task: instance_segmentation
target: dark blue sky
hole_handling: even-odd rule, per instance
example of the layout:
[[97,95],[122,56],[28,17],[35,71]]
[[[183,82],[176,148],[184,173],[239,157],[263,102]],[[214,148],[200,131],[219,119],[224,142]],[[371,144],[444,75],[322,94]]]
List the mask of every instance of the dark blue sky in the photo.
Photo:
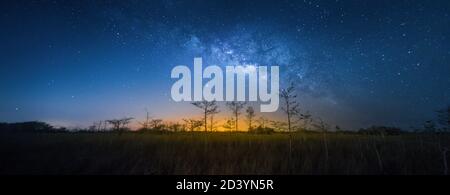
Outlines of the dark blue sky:
[[127,116],[142,118],[146,107],[153,116],[173,120],[189,116],[197,116],[193,107],[187,103],[174,103],[170,98],[170,88],[174,80],[170,79],[170,71],[174,66],[182,64],[192,66],[193,57],[203,57],[206,65],[215,64],[223,66],[233,63],[250,63],[264,65],[280,65],[283,87],[289,80],[296,83],[302,107],[317,117],[324,118],[328,123],[354,129],[371,125],[391,125],[403,127],[418,126],[426,120],[434,119],[434,111],[450,103],[450,1],[378,1],[373,0],[353,1],[338,0],[314,1],[257,0],[201,1],[194,0],[176,1],[17,1],[0,2],[0,61],[0,121],[9,121],[41,120],[60,125],[77,126],[86,126],[94,121]]

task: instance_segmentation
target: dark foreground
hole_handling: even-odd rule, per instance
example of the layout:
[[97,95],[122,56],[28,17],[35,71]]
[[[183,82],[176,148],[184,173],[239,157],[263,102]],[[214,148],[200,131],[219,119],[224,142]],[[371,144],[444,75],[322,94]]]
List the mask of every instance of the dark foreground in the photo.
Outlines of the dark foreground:
[[446,149],[450,144],[450,136],[433,134],[410,134],[390,136],[353,134],[319,133],[293,133],[292,144],[287,134],[260,135],[241,133],[174,133],[168,134],[138,133],[0,133],[0,174],[158,174],[263,174],[407,174],[445,174],[446,170]]

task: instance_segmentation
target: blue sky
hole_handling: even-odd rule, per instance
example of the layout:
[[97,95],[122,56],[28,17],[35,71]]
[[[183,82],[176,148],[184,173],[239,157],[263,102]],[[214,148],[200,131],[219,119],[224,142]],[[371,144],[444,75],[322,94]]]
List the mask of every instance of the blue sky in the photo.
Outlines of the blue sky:
[[192,65],[194,57],[203,57],[206,65],[215,64],[223,66],[236,62],[280,66],[283,87],[290,82],[295,82],[302,108],[332,124],[354,129],[371,125],[390,125],[403,127],[418,126],[424,121],[434,119],[434,111],[450,103],[450,20],[450,3],[446,1],[291,1],[218,1],[201,1],[197,0],[177,1],[2,1],[0,8],[1,40],[0,119],[7,122],[37,120],[72,126],[86,126],[95,121],[126,116],[143,118],[146,107],[153,116],[173,120],[198,115],[189,103],[175,103],[170,100],[170,88],[174,80],[170,79],[170,70],[177,65]]

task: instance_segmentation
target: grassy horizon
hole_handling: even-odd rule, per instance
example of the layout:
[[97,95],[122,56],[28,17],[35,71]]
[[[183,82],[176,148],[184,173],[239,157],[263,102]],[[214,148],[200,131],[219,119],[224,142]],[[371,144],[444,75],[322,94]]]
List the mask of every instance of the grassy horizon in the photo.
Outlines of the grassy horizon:
[[445,174],[444,156],[450,143],[450,134],[420,134],[382,135],[374,135],[335,133],[311,133],[305,132],[293,133],[253,134],[238,132],[177,132],[167,133],[135,132],[71,133],[67,132],[59,133],[3,133],[0,137],[0,156],[2,156],[0,174],[76,174],[137,175],[242,175],[268,175],[301,174],[312,175],[335,174],[344,175],[379,174],[399,175],[422,174]]

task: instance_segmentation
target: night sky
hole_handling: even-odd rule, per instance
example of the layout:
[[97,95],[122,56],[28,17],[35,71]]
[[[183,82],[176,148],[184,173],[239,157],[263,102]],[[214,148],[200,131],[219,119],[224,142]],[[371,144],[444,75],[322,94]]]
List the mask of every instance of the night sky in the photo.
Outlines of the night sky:
[[[282,79],[281,87],[285,87],[289,81],[296,84],[300,102],[304,111],[308,110],[316,117],[322,118],[330,124],[352,129],[374,125],[386,125],[406,128],[420,126],[426,120],[434,119],[435,111],[450,104],[450,0],[432,1],[333,0],[315,1],[257,0],[241,1],[235,0],[221,1],[215,0],[153,1],[76,1],[72,0],[38,1],[19,1],[8,0],[0,2],[0,121],[9,122],[40,120],[56,125],[85,127],[95,121],[130,116],[139,119],[144,118],[146,107],[152,116],[174,121],[187,117],[201,117],[201,112],[188,103],[176,103],[171,100],[170,89],[175,80],[170,78],[170,71],[177,65],[193,66],[193,57],[203,57],[204,66],[214,64],[222,66],[236,64],[279,65]],[[222,112],[222,117],[226,117],[228,113]],[[271,115],[282,116],[280,112]]]

